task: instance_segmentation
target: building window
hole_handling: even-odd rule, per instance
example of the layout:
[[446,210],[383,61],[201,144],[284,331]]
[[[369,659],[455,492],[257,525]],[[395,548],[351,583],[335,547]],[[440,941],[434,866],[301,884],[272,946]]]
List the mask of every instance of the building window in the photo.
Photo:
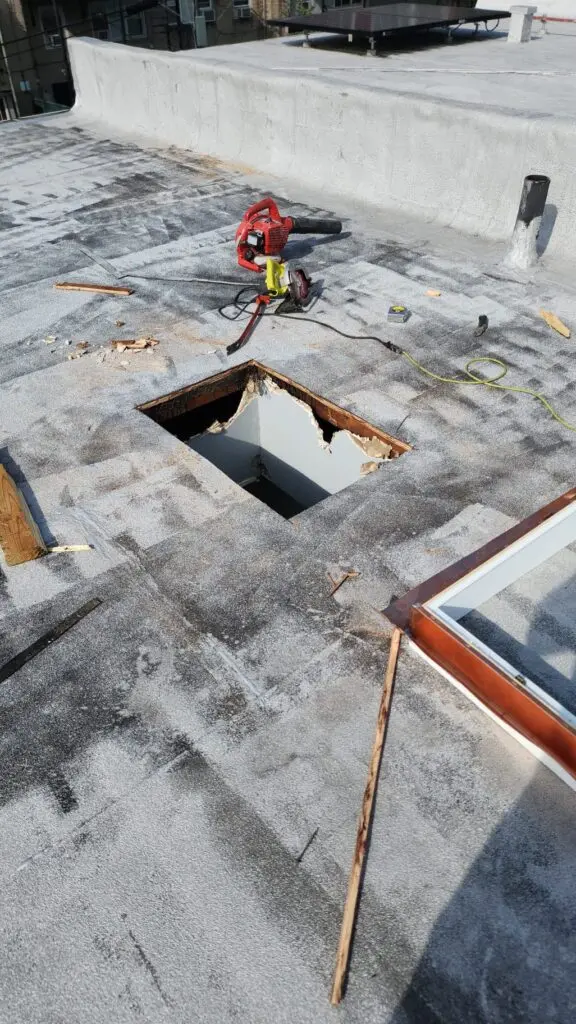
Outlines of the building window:
[[94,0],[89,6],[94,36],[98,39],[119,42],[126,40],[138,39],[146,37],[146,24],[142,12],[121,16],[117,0]]
[[144,17],[142,12],[124,17],[124,22],[127,39],[135,39],[144,38],[146,35],[146,29]]
[[249,0],[232,0],[233,14],[235,19],[250,19],[252,16],[252,10],[249,4]]
[[62,46],[58,23],[54,8],[46,6],[39,9],[39,18],[44,40],[44,44],[47,49],[52,49]]
[[120,42],[123,40],[123,36],[120,15],[118,11],[118,4],[114,12],[114,5],[107,0],[96,0],[89,5],[92,22],[93,30],[95,37],[99,39]]
[[213,0],[196,0],[196,8],[198,15],[203,15],[206,23],[215,23],[216,19],[216,13],[213,6]]

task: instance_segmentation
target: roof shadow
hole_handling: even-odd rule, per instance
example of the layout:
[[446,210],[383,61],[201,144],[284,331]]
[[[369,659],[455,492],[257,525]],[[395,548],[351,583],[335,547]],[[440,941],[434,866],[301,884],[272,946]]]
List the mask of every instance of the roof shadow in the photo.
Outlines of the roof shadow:
[[569,867],[574,853],[574,792],[544,767],[535,763],[535,776],[511,809],[504,815],[473,862],[464,879],[435,922],[423,954],[389,1024],[540,1024],[544,1019],[559,1024],[572,1024],[576,999],[576,973],[573,968],[576,945],[574,923],[576,910],[572,872]]
[[[476,32],[471,24],[460,27],[454,25],[450,33],[444,28],[436,28],[407,31],[378,40],[376,53],[380,58],[404,53],[409,54],[443,49],[448,45],[452,48],[456,46],[466,46],[470,43],[505,38],[508,33],[499,29],[496,23],[492,29],[479,29]],[[310,33],[316,37],[310,43],[311,49],[327,52],[344,52],[359,55],[366,55],[367,39],[357,38],[349,43],[345,34],[330,33],[329,29],[311,28]],[[300,27],[298,37],[283,37],[282,45],[302,46],[304,41],[302,35],[306,30]],[[359,10],[355,6],[350,11]],[[367,3],[366,7],[374,6]]]
[[558,208],[553,204],[546,204],[544,210],[536,243],[537,252],[539,256],[543,255],[547,248],[551,238],[556,222],[558,215]]
[[572,626],[570,620],[572,609],[576,608],[576,576],[547,591],[534,606],[526,626],[525,639],[514,635],[508,630],[504,612],[501,623],[496,621],[494,614],[486,615],[479,609],[474,610],[460,620],[462,626],[517,670],[520,678],[524,675],[557,700],[572,714],[576,713],[576,625]]

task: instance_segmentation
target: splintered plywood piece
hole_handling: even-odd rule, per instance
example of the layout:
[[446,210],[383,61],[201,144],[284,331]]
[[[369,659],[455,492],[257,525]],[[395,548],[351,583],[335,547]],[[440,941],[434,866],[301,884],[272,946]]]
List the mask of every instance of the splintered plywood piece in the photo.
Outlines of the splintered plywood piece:
[[156,339],[149,336],[145,336],[137,339],[123,340],[113,340],[110,342],[112,349],[121,352],[128,350],[142,350],[151,348],[157,346],[160,342]]
[[72,544],[68,545],[58,545],[52,546],[47,549],[48,553],[69,553],[89,551],[93,549],[93,546],[89,544]]
[[97,284],[69,282],[59,282],[54,284],[55,289],[60,290],[72,290],[83,291],[120,296],[128,296],[132,294],[134,289],[123,286],[109,286]]
[[540,315],[550,327],[562,336],[569,339],[571,336],[571,330],[561,321],[559,317],[552,312],[541,309],[540,311]]
[[0,544],[8,565],[16,565],[39,557],[47,553],[47,548],[42,539],[39,529],[32,516],[23,496],[4,466],[0,465]]

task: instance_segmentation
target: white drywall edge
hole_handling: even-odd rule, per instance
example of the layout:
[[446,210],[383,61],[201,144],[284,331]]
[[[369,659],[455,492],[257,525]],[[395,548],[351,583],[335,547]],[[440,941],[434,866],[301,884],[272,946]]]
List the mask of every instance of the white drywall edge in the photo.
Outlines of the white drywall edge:
[[[218,430],[211,430],[188,439],[189,446],[211,461],[239,484],[258,475],[256,464],[260,458],[269,480],[306,507],[349,486],[364,475],[376,469],[390,452],[390,446],[376,439],[357,438],[346,430],[336,430],[328,444],[310,407],[268,378],[247,385],[238,411]],[[382,450],[384,459],[376,453],[378,449]]]
[[258,407],[254,401],[249,401],[226,425],[227,429],[217,433],[209,431],[189,437],[186,442],[190,447],[215,465],[236,483],[241,484],[255,478],[255,462],[260,452],[260,437]]
[[334,195],[341,194],[389,209],[399,210],[491,239],[508,239],[512,233],[525,174],[546,173],[553,181],[553,200],[560,212],[547,252],[576,259],[576,238],[570,213],[576,209],[576,134],[570,119],[516,116],[497,110],[346,84],[345,94],[333,84],[304,74],[295,76],[252,63],[231,65],[218,58],[219,48],[173,54],[75,37],[68,42],[79,114],[122,131],[139,133],[163,145],[173,145],[320,188]]

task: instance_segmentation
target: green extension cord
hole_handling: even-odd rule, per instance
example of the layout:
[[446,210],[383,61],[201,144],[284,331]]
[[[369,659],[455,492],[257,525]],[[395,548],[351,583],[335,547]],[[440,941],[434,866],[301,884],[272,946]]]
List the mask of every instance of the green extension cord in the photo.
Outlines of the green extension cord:
[[[495,357],[479,357],[469,360],[463,371],[468,379],[443,377],[426,368],[407,352],[395,344],[377,336],[367,335],[353,335],[343,331],[333,325],[309,316],[292,313],[280,313],[276,310],[262,315],[282,316],[292,320],[308,322],[325,328],[346,339],[360,341],[373,340],[393,353],[401,356],[424,375],[439,382],[454,385],[481,386],[501,391],[506,391],[528,395],[538,400],[556,421],[563,427],[572,432],[576,432],[576,426],[569,423],[555,411],[544,395],[530,388],[497,383],[507,375],[509,368],[504,361]],[[219,308],[220,314],[230,320],[235,320],[244,313],[254,299],[249,299],[247,303],[241,305],[240,298],[247,289],[242,287],[231,304],[237,312],[226,314],[226,306]],[[471,368],[479,364],[490,364],[498,369],[496,375],[487,379],[479,377]]]
[[[421,372],[428,377],[443,383],[457,385],[482,386],[502,391],[506,391],[530,395],[539,401],[559,424],[569,431],[576,432],[576,426],[569,423],[555,411],[544,395],[530,388],[496,383],[508,374],[509,367],[500,359],[493,357],[480,357],[470,360],[466,365],[463,371],[469,379],[443,377],[426,368],[407,352],[402,350],[402,356]],[[497,374],[491,378],[486,379],[479,377],[470,368],[478,364],[491,364],[499,369]]]

